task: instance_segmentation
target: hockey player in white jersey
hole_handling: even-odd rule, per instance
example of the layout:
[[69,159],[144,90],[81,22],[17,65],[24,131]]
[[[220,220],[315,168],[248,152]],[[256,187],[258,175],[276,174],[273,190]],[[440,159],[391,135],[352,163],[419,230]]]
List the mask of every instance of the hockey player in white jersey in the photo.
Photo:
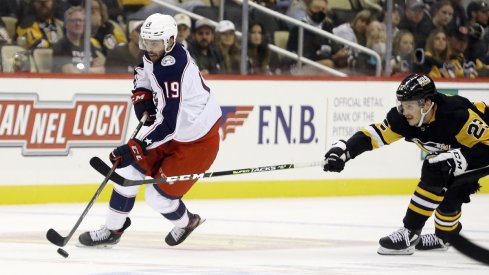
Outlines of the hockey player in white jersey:
[[[176,42],[177,25],[172,16],[156,13],[147,18],[141,28],[140,48],[146,51],[142,63],[134,69],[134,86],[132,97],[135,113],[139,120],[146,111],[150,116],[136,139],[129,140],[127,144],[118,147],[110,153],[110,159],[113,163],[120,161],[117,173],[126,178],[139,181],[149,175],[154,178],[204,172],[209,169],[218,154],[220,137],[218,131],[221,114],[221,110],[210,89],[200,74],[199,69],[185,48]],[[146,186],[145,197],[146,201],[151,207],[174,225],[172,231],[166,235],[165,242],[171,246],[177,245],[184,241],[193,230],[203,222],[200,216],[189,212],[181,199],[197,180],[190,180],[171,184],[156,184]],[[114,185],[104,226],[100,229],[83,233],[79,237],[80,244],[87,246],[110,246],[118,243],[122,234],[132,223],[128,216],[133,207],[139,186],[125,187]]]

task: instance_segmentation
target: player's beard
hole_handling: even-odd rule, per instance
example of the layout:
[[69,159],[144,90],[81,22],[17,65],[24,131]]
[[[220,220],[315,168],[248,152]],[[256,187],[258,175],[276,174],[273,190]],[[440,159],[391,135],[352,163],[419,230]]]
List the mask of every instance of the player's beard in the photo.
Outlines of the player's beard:
[[148,52],[148,57],[149,55],[150,59],[153,63],[157,61],[162,57],[164,53],[152,52]]

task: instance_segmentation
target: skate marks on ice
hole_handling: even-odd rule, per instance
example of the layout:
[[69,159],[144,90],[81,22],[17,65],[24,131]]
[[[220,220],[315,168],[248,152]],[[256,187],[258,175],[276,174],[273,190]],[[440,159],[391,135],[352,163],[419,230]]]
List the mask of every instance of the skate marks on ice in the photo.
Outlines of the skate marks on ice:
[[[187,205],[208,220],[177,247],[167,247],[163,239],[171,227],[142,202],[137,202],[131,216],[135,222],[125,233],[120,243],[111,249],[99,249],[81,248],[75,246],[79,234],[88,229],[96,229],[105,218],[106,204],[96,204],[72,239],[65,248],[70,255],[66,260],[56,253],[56,247],[44,239],[47,228],[56,227],[63,235],[70,230],[84,204],[68,204],[0,207],[0,262],[3,274],[170,274],[379,274],[438,274],[448,275],[466,272],[473,274],[487,274],[487,267],[463,256],[451,247],[446,253],[428,252],[417,252],[411,256],[377,256],[378,239],[397,228],[410,196],[401,197],[372,197],[300,199],[187,201]],[[489,243],[489,217],[484,213],[489,200],[489,195],[475,196],[472,203],[464,206],[464,230],[479,244],[487,247]],[[433,223],[430,219],[427,224],[427,231],[433,231]]]

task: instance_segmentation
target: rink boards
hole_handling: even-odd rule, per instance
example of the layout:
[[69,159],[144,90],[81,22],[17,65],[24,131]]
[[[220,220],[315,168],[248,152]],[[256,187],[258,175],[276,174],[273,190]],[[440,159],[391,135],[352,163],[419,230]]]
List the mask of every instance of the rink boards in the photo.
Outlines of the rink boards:
[[[0,80],[0,145],[2,152],[2,175],[0,179],[0,204],[87,201],[103,178],[90,168],[88,161],[94,155],[106,160],[112,148],[125,142],[136,125],[129,96],[132,85],[131,79],[75,78],[28,78],[3,76]],[[389,109],[395,105],[394,93],[400,79],[373,80],[366,78],[350,79],[298,78],[293,80],[261,78],[215,79],[207,80],[222,107],[223,117],[220,129],[221,145],[218,157],[210,170],[217,171],[279,164],[321,161],[326,150],[333,141],[348,137],[363,126],[382,121]],[[343,173],[324,173],[320,167],[229,176],[204,180],[191,190],[187,197],[200,198],[300,197],[309,196],[335,196],[377,194],[410,194],[417,182],[422,162],[422,152],[414,145],[401,141],[360,156],[349,162]],[[489,83],[477,81],[439,82],[436,86],[444,92],[463,95],[473,100],[489,101]],[[104,192],[100,200],[106,200],[108,192]]]

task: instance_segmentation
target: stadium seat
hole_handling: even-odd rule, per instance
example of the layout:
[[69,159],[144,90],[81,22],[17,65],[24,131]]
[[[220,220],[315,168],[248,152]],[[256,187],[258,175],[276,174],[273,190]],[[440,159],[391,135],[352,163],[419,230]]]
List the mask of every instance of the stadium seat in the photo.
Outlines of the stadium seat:
[[279,47],[283,49],[286,49],[289,36],[289,31],[275,31],[273,36],[274,40],[274,44]]
[[337,9],[348,10],[352,10],[352,6],[351,1],[339,0],[329,0],[328,3],[328,8],[331,9]]
[[50,48],[37,48],[33,50],[32,55],[38,72],[43,73],[48,73],[52,72],[53,58],[53,50]]
[[32,56],[22,47],[15,45],[3,45],[1,48],[1,52],[2,70],[4,72],[13,72],[15,71],[14,66],[14,56],[18,53],[24,53],[29,58],[29,62],[30,68],[26,69],[31,72],[36,72],[36,71]]
[[17,20],[17,18],[10,16],[2,16],[1,18],[5,24],[6,29],[11,39],[13,39],[15,35],[15,31]]

